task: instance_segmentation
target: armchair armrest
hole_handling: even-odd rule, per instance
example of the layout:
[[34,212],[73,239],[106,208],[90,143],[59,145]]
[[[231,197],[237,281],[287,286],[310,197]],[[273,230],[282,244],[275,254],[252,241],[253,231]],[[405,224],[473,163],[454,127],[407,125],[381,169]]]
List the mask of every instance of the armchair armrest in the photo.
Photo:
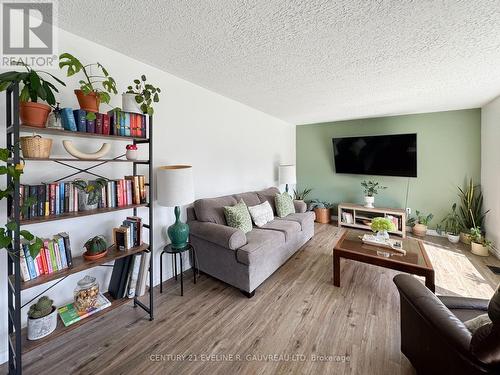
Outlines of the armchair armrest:
[[307,208],[307,204],[303,201],[295,200],[292,202],[294,203],[295,211],[298,213],[302,213],[306,212]]
[[245,233],[239,229],[219,224],[209,222],[191,221],[187,223],[189,225],[191,234],[202,239],[213,243],[228,249],[235,250],[245,245],[247,241]]
[[465,309],[482,310],[487,311],[488,309],[489,300],[483,299],[473,298],[469,298],[457,296],[438,296],[442,303],[449,309]]

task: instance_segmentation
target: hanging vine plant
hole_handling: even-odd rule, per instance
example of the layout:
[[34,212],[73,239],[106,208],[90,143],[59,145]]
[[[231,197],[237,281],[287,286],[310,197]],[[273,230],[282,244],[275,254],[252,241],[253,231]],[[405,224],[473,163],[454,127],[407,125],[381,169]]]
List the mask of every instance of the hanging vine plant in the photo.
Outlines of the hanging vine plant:
[[[12,149],[0,148],[0,160],[4,165],[0,165],[0,175],[6,175],[11,177],[11,180],[4,189],[0,189],[0,200],[10,197],[14,198],[15,190],[14,191],[15,183],[19,181],[24,169],[24,163],[15,165],[7,164],[7,162],[13,155]],[[14,241],[10,233],[17,230],[19,225],[16,221],[9,217],[7,222],[4,226],[0,227],[0,249],[5,249],[8,251]],[[35,236],[30,232],[26,230],[20,230],[20,234],[29,244],[29,251],[34,260],[43,246],[43,241],[39,238]],[[36,203],[36,198],[31,196],[25,198],[21,207],[21,211],[25,214],[27,214],[29,207]],[[21,250],[19,249],[13,249],[12,251],[15,255]],[[17,144],[12,147],[19,147]]]

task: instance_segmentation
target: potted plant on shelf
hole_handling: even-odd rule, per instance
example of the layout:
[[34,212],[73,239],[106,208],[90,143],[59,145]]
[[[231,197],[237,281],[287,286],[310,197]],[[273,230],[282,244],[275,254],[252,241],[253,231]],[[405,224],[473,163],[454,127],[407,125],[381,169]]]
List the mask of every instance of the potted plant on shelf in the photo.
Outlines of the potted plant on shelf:
[[122,107],[124,112],[140,113],[149,115],[153,115],[154,110],[152,103],[159,103],[159,93],[161,93],[161,89],[149,84],[145,75],[141,75],[141,78],[133,80],[134,86],[130,85],[122,96]]
[[315,222],[327,224],[330,223],[331,219],[331,209],[333,206],[333,204],[328,202],[324,202],[317,199],[313,200],[309,203],[309,210],[314,210],[316,218]]
[[383,217],[374,217],[370,225],[372,231],[377,233],[377,237],[381,239],[389,239],[389,235],[388,232],[391,231],[395,231],[396,227],[392,221],[387,218]]
[[47,336],[54,331],[57,325],[57,308],[53,305],[53,301],[46,296],[42,296],[35,304],[31,305],[28,312],[27,329],[27,340],[37,340]]
[[420,236],[425,236],[427,232],[427,229],[429,224],[432,220],[434,216],[431,212],[427,215],[426,215],[417,210],[416,211],[416,216],[409,219],[408,221],[408,225],[412,226],[412,231],[415,235]]
[[[58,92],[57,87],[53,84],[40,76],[42,73],[48,75],[58,83],[65,86],[65,83],[48,72],[40,71],[38,72],[21,62],[17,65],[22,65],[27,70],[24,72],[11,71],[0,74],[0,92],[5,90],[13,83],[22,83],[23,85],[19,97],[20,101],[19,108],[19,114],[22,124],[41,128],[45,127],[51,108],[55,106],[56,102],[54,92]],[[38,102],[39,99],[46,102],[47,104]]]
[[83,256],[86,260],[95,260],[105,256],[107,253],[108,246],[103,236],[95,236],[87,241],[84,245],[86,250]]
[[460,236],[459,237],[460,231],[460,217],[456,210],[458,204],[453,203],[451,212],[446,215],[441,222],[443,224],[444,222],[444,230],[450,243],[458,243]]
[[102,188],[106,185],[107,181],[102,178],[100,178],[94,181],[87,181],[80,179],[75,180],[74,184],[78,190],[79,193],[78,198],[78,210],[83,211],[92,210],[97,208],[99,200],[102,194]]
[[472,178],[471,178],[466,188],[463,189],[458,187],[461,204],[459,210],[460,228],[461,226],[460,240],[466,244],[470,244],[471,239],[470,236],[470,230],[476,226],[483,227],[484,219],[489,210],[483,212],[483,196],[479,185],[475,185]]
[[[68,53],[64,53],[59,56],[59,66],[62,70],[65,66],[67,69],[67,76],[69,77],[81,71],[84,75],[84,79],[79,81],[80,85],[80,89],[74,90],[78,100],[81,109],[87,111],[87,120],[93,120],[97,119],[95,113],[99,112],[99,107],[101,102],[108,104],[111,100],[110,93],[117,94],[116,84],[114,79],[110,76],[107,70],[99,63],[95,63],[84,65],[75,57]],[[91,73],[94,67],[98,68],[103,73],[98,75]],[[98,85],[101,85],[103,89],[98,88]]]
[[302,190],[302,191],[294,189],[294,200],[303,201],[304,201],[307,196],[312,192],[312,189],[310,188],[306,188]]
[[471,244],[471,252],[476,255],[486,257],[489,255],[489,250],[492,244],[492,242],[486,239],[482,232],[480,227],[473,227],[470,232]]
[[379,190],[382,190],[388,188],[384,186],[382,186],[377,182],[369,180],[367,181],[365,180],[361,182],[361,186],[363,187],[364,191],[364,193],[365,207],[369,208],[373,208],[374,199],[375,195],[377,195]]

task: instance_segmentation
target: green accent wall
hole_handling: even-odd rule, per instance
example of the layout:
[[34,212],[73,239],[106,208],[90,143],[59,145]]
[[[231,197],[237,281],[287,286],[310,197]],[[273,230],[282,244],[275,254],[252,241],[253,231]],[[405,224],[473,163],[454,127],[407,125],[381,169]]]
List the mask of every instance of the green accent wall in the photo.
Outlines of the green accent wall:
[[[375,206],[397,208],[404,208],[408,180],[409,184],[408,205],[414,214],[416,209],[426,213],[431,212],[436,216],[430,226],[435,227],[450,208],[453,202],[458,202],[457,186],[462,186],[469,177],[473,177],[475,181],[480,181],[480,163],[481,113],[480,109],[463,110],[352,120],[317,124],[301,125],[296,127],[297,179],[299,189],[309,187],[313,189],[309,199],[317,198],[337,204],[341,202],[363,203],[363,192],[360,184],[363,179],[373,179],[388,187],[375,197]],[[417,132],[417,178],[336,174],[334,169],[332,137],[397,134]]]

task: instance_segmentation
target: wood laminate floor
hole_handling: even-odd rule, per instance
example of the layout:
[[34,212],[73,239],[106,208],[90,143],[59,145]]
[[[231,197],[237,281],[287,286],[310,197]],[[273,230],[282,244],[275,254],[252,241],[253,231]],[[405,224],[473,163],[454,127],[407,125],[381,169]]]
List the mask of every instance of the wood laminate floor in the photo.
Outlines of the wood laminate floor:
[[[341,260],[341,289],[332,285],[332,248],[338,236],[338,229],[332,225],[316,224],[316,236],[256,290],[256,295],[249,300],[233,287],[202,274],[196,286],[186,274],[184,297],[179,296],[179,287],[171,280],[165,284],[166,290],[161,296],[157,286],[155,300],[155,321],[149,322],[142,310],[126,305],[24,356],[24,371],[28,374],[281,374],[415,374],[408,360],[400,353],[399,312],[399,297],[391,278],[398,272],[360,263]],[[496,258],[481,258],[471,255],[464,246],[449,245],[443,238],[427,237],[425,244],[436,271],[437,293],[489,298],[500,279],[488,270],[484,264],[500,264]]]

